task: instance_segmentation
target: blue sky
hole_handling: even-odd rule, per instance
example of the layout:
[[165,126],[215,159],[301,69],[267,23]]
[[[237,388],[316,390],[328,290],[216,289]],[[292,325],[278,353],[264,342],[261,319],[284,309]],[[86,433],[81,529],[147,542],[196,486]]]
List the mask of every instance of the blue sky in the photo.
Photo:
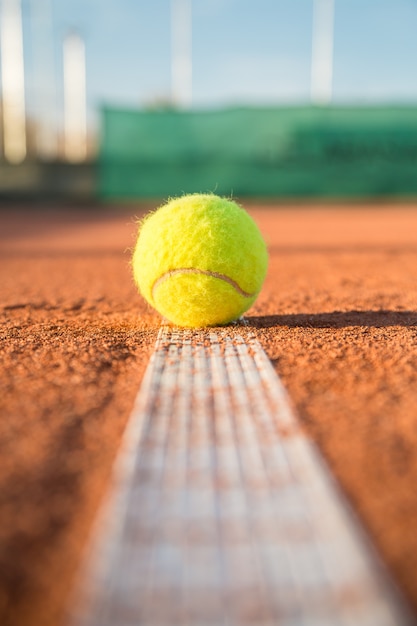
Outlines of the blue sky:
[[[42,98],[51,108],[55,101],[57,119],[62,99],[61,56],[62,37],[71,28],[79,29],[86,42],[87,83],[90,118],[94,125],[102,103],[139,107],[170,98],[170,0],[23,0],[28,107],[42,106]],[[193,106],[206,107],[239,104],[256,104],[307,103],[309,99],[313,0],[193,0]],[[335,0],[334,102],[417,102],[417,0]],[[49,4],[53,21],[48,24],[38,9]],[[48,50],[54,51],[54,59],[48,61]]]

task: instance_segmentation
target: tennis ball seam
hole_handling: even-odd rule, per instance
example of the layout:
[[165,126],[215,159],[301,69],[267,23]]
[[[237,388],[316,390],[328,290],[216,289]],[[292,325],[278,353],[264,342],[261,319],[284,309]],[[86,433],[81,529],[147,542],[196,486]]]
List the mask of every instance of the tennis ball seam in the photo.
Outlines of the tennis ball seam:
[[196,274],[209,276],[224,281],[234,288],[238,294],[246,298],[253,298],[257,292],[249,293],[243,290],[237,282],[230,277],[224,274],[208,270],[204,270],[196,268],[178,268],[173,270],[169,270],[157,278],[154,282],[151,289],[151,294],[153,301],[155,298],[155,291],[158,286],[173,276],[180,274]]

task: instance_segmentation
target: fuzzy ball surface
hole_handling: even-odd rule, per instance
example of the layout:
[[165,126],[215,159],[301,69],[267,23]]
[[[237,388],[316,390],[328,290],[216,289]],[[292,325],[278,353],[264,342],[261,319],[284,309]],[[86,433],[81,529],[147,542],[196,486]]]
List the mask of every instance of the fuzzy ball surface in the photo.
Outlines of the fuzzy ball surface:
[[134,279],[141,294],[161,315],[176,325],[187,327],[199,327],[223,325],[238,319],[255,301],[260,291],[266,275],[268,260],[267,248],[257,225],[247,212],[233,201],[210,194],[193,194],[170,200],[167,204],[150,214],[140,223],[138,236],[132,259]]

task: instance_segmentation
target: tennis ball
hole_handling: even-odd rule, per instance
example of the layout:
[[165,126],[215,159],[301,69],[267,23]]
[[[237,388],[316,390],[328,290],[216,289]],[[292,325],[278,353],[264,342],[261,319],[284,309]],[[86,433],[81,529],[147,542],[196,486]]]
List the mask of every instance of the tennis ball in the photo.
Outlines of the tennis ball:
[[134,279],[143,297],[161,314],[175,325],[189,327],[198,327],[222,325],[238,319],[254,302],[259,293],[265,278],[268,259],[266,245],[256,224],[246,211],[230,200],[211,194],[193,194],[174,199],[145,218],[140,225],[138,237],[132,260]]

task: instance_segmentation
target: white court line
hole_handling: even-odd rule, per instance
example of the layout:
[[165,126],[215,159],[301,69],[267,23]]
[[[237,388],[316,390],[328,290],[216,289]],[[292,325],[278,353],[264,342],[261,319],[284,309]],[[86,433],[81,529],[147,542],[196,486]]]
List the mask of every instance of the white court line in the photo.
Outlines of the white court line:
[[290,407],[285,390],[257,339],[239,327],[202,331],[174,330],[162,327],[133,410],[115,468],[112,488],[96,528],[81,577],[70,622],[74,626],[408,626],[415,623],[335,484],[316,450],[300,427]]

